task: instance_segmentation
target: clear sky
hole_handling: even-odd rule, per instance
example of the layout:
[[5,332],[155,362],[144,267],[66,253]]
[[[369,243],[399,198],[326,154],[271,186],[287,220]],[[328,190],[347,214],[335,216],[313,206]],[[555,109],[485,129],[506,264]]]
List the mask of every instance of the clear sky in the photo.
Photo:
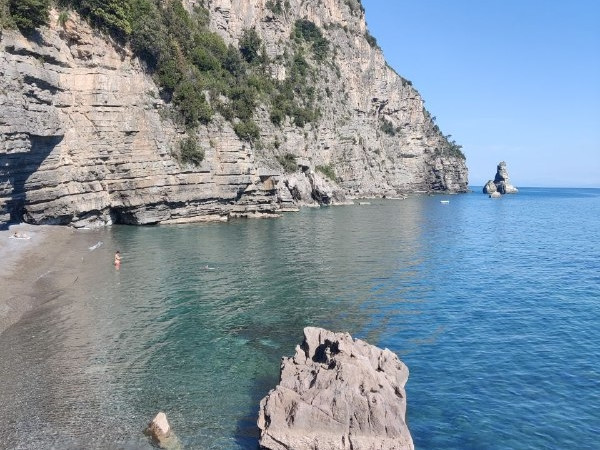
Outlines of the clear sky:
[[505,159],[514,186],[600,187],[600,0],[362,0],[370,33],[377,39],[389,64],[400,74],[413,82],[444,134],[451,134],[467,155],[470,185],[481,185],[494,176],[497,163]]

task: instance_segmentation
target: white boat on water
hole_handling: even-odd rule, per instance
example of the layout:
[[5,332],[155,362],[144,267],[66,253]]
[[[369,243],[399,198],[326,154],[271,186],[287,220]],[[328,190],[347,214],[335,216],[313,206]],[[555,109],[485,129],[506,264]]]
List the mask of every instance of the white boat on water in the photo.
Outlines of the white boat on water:
[[451,202],[448,200],[440,200],[440,203],[444,204],[448,204]]

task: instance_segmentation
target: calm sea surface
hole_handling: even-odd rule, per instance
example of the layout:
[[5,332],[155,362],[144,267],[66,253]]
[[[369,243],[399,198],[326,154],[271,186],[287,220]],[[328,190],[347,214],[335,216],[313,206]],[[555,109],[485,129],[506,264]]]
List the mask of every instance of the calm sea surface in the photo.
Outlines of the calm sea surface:
[[[158,410],[164,410],[185,449],[257,449],[256,419],[259,400],[277,383],[280,357],[292,354],[307,324],[346,332],[397,352],[412,372],[407,387],[409,424],[417,449],[598,449],[600,445],[600,189],[531,189],[494,201],[479,193],[451,196],[419,196],[400,201],[372,201],[370,205],[308,209],[273,220],[159,227],[114,227],[108,230],[81,232],[74,241],[77,262],[69,267],[72,282],[52,292],[51,301],[0,336],[0,448],[152,448],[141,431]],[[123,266],[117,272],[111,263],[116,248],[123,254]],[[104,244],[91,252],[88,248],[100,240]]]

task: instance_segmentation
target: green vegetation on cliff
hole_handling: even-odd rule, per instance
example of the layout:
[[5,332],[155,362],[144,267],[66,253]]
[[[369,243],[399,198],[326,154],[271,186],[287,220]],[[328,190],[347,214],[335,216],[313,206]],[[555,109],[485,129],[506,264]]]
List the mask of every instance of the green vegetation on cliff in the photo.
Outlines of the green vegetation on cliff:
[[316,169],[316,171],[320,172],[332,181],[337,182],[337,176],[336,176],[334,168],[330,165],[317,165],[315,169]]
[[365,11],[363,6],[360,0],[344,0],[344,2],[349,8],[352,14],[364,14]]
[[455,140],[451,140],[452,135],[443,135],[439,127],[436,122],[436,116],[431,116],[429,112],[423,107],[423,113],[428,122],[428,126],[429,128],[428,133],[437,135],[441,135],[443,142],[442,147],[436,150],[436,154],[441,155],[445,155],[455,157],[466,161],[466,157],[462,151],[462,145],[457,144]]
[[291,6],[290,5],[289,0],[285,0],[285,2],[281,0],[267,0],[266,4],[265,4],[267,8],[275,14],[281,14],[285,11],[289,10]]
[[[268,56],[265,45],[254,28],[246,29],[240,37],[238,46],[227,45],[221,36],[209,29],[209,12],[201,1],[190,11],[178,0],[0,0],[0,28],[17,27],[27,36],[37,28],[48,23],[50,7],[57,7],[60,12],[58,24],[65,26],[70,15],[77,13],[97,29],[110,36],[121,45],[129,45],[136,55],[142,60],[160,88],[162,98],[173,106],[173,118],[191,132],[198,126],[210,123],[216,113],[229,121],[236,134],[245,141],[262,146],[260,137],[266,133],[259,127],[256,113],[259,108],[267,114],[273,125],[302,127],[320,121],[319,98],[332,96],[331,89],[319,83],[320,69],[326,66],[339,70],[331,60],[337,50],[324,36],[321,29],[306,17],[295,21],[289,40],[283,44],[285,51],[274,58]],[[441,133],[433,117],[425,110],[427,134],[443,137],[437,153],[465,159],[460,146]],[[287,14],[290,9],[290,1],[270,0],[265,5],[275,15]],[[190,150],[193,146],[191,141],[182,143],[180,154],[183,160],[199,165],[201,158]],[[382,132],[393,137],[402,131],[383,117],[378,125]],[[365,13],[360,0],[344,0],[344,4],[355,17]],[[364,36],[371,47],[378,48],[377,40],[366,31]],[[412,85],[409,81],[401,79],[403,85]],[[333,172],[324,169],[325,174],[334,176]],[[273,77],[273,72],[285,77]]]
[[[310,59],[320,64],[328,54],[329,44],[315,24],[307,20],[296,21],[288,51],[275,62],[267,56],[264,44],[254,29],[245,30],[240,39],[238,48],[227,45],[219,35],[209,30],[209,12],[199,5],[190,13],[179,0],[166,2],[159,0],[55,0],[54,5],[61,9],[61,24],[66,23],[67,11],[76,11],[94,27],[108,34],[121,44],[129,44],[137,56],[142,59],[160,87],[163,98],[174,105],[177,120],[190,129],[209,123],[217,110],[231,125],[241,139],[251,142],[260,140],[260,130],[253,117],[258,105],[265,105],[274,125],[283,125],[287,117],[298,128],[321,117],[315,105],[314,69]],[[48,22],[51,0],[0,0],[0,23],[4,26],[17,26],[25,35]],[[284,67],[288,76],[280,82],[269,75],[273,63]],[[278,14],[289,8],[288,2],[269,2],[269,8]]]
[[293,173],[298,169],[296,156],[289,153],[283,155],[276,158],[286,173]]
[[0,4],[0,26],[4,27],[8,27],[13,25],[26,32],[30,32],[36,28],[47,23],[49,15],[50,0],[3,0]]
[[292,35],[295,40],[304,41],[310,44],[310,46],[316,60],[323,61],[328,54],[329,46],[329,42],[323,36],[319,28],[312,22],[306,19],[302,19],[295,22],[294,30]]
[[179,154],[179,158],[182,162],[191,164],[196,165],[200,165],[204,158],[204,152],[201,148],[195,136],[189,136],[180,142]]

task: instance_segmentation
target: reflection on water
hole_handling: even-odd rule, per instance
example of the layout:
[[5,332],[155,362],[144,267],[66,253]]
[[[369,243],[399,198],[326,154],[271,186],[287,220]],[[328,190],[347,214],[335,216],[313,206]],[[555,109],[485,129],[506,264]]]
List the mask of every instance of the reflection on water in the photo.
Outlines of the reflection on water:
[[[75,255],[65,274],[50,279],[61,280],[54,299],[0,336],[0,367],[5,388],[0,392],[2,445],[11,448],[151,448],[141,430],[159,409],[166,412],[183,445],[190,448],[219,449],[257,448],[256,418],[259,399],[277,383],[280,356],[292,354],[305,326],[312,325],[345,331],[398,352],[412,370],[408,386],[409,421],[418,448],[527,448],[546,448],[578,438],[579,448],[599,431],[592,419],[599,417],[598,353],[594,342],[600,337],[598,304],[599,278],[593,266],[600,259],[600,244],[587,238],[597,227],[598,195],[553,196],[551,191],[525,193],[495,203],[478,194],[450,197],[450,204],[441,206],[438,197],[416,197],[401,201],[372,202],[371,206],[309,209],[275,220],[144,228],[122,227],[79,235],[74,241]],[[586,407],[570,400],[573,388],[591,401]],[[111,265],[115,249],[120,249],[123,261],[119,272]],[[554,415],[553,410],[569,411],[576,420]],[[565,214],[560,222],[549,220],[549,212]],[[90,252],[89,247],[100,240],[105,244]],[[573,438],[572,420],[579,421]]]

